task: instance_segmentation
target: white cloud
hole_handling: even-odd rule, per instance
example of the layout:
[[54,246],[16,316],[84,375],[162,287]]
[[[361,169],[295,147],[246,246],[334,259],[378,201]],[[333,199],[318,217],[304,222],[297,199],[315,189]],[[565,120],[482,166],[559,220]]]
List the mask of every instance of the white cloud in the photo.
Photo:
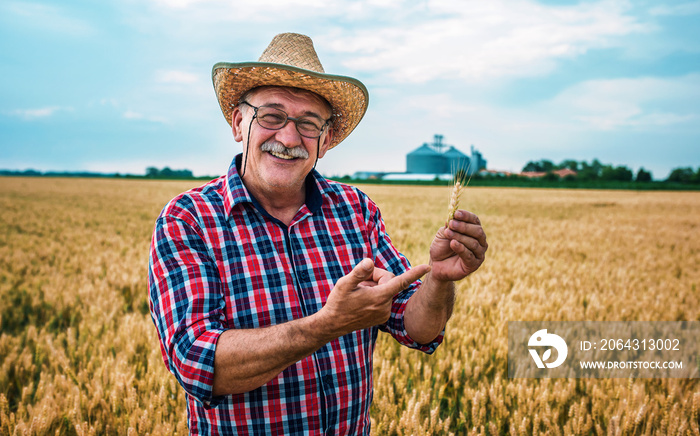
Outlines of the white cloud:
[[199,81],[199,76],[196,74],[175,70],[170,70],[168,71],[158,71],[156,75],[156,81],[163,83],[186,84],[195,83]]
[[416,23],[403,21],[394,25],[382,23],[382,27],[334,31],[329,39],[330,50],[351,55],[344,63],[346,67],[362,71],[385,73],[393,80],[419,83],[437,79],[456,78],[467,80],[491,79],[504,76],[526,76],[539,75],[551,70],[558,59],[577,56],[591,49],[614,46],[616,37],[649,30],[627,14],[627,3],[607,0],[564,7],[545,6],[528,0],[507,1],[433,0],[422,10],[416,9],[409,18]]
[[103,98],[99,100],[99,104],[103,106],[107,106],[116,107],[118,106],[118,103],[116,99],[110,98]]
[[568,88],[547,104],[554,112],[569,115],[571,119],[581,121],[589,127],[599,130],[610,130],[629,127],[646,128],[657,126],[665,126],[692,122],[700,119],[700,107],[696,104],[700,99],[700,74],[692,74],[677,78],[633,78],[587,81]]
[[[422,113],[424,117],[431,119],[449,118],[450,119],[461,119],[465,116],[477,111],[478,107],[466,104],[462,101],[458,101],[452,95],[441,93],[442,94],[424,95],[410,95],[402,99],[399,105],[401,108],[409,113]],[[429,108],[428,114],[425,113],[427,108]]]
[[167,124],[169,122],[166,118],[158,116],[147,116],[141,113],[130,110],[128,110],[123,113],[123,118],[130,120],[140,120],[157,123]]
[[22,118],[26,120],[31,120],[43,118],[47,118],[53,116],[56,112],[61,111],[71,111],[74,109],[70,107],[51,106],[39,108],[31,109],[17,109],[7,112],[6,113],[12,116],[16,116]]
[[653,8],[649,11],[651,15],[663,16],[672,15],[693,15],[700,14],[700,1],[695,1],[673,5],[666,5],[658,6]]
[[612,130],[623,127],[641,127],[664,126],[700,120],[700,114],[688,114],[682,115],[671,113],[656,113],[644,114],[636,108],[629,108],[633,110],[609,113],[601,116],[580,116],[575,118],[584,122],[593,128],[601,130]]
[[70,15],[70,13],[63,8],[53,5],[31,2],[8,1],[0,3],[0,11],[12,17],[13,21],[17,21],[21,22],[23,26],[34,29],[39,29],[43,32],[48,30],[75,36],[86,36],[94,33],[94,29],[92,25],[85,21]]
[[183,9],[188,7],[197,3],[201,3],[203,0],[153,0],[157,5],[177,9]]
[[[367,75],[376,75],[375,84],[400,82],[419,83],[435,80],[488,81],[501,77],[540,76],[552,71],[560,60],[575,57],[594,49],[621,46],[623,36],[655,30],[650,24],[644,24],[632,15],[632,8],[626,0],[602,0],[566,6],[543,5],[533,0],[363,0],[350,2],[339,0],[260,0],[256,2],[231,2],[227,0],[151,0],[153,5],[179,24],[170,28],[194,29],[189,33],[198,34],[197,29],[212,29],[204,35],[222,35],[234,22],[239,31],[237,54],[245,53],[241,60],[254,60],[275,32],[300,31],[313,37],[317,49],[322,55],[322,62],[328,71],[350,70]],[[199,46],[210,46],[211,42],[200,41]],[[260,31],[260,25],[270,26]]]
[[353,5],[341,0],[289,0],[282,2],[275,0],[258,0],[254,2],[233,2],[229,0],[150,0],[158,8],[166,7],[173,11],[186,13],[190,24],[194,22],[207,23],[224,22],[229,23],[233,22],[250,24],[275,22],[286,23],[295,19],[317,19],[321,16],[340,16],[349,9],[356,9]]

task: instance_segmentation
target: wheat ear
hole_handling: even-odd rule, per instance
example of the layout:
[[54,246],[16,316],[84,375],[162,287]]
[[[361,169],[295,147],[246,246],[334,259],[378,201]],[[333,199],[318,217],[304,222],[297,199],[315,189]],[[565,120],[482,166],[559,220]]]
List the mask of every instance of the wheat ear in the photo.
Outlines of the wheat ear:
[[459,201],[464,187],[460,181],[455,181],[451,192],[450,199],[448,206],[448,212],[447,223],[454,218],[454,215],[457,210],[459,206]]
[[469,172],[470,164],[465,172],[460,171],[455,174],[453,187],[452,188],[448,205],[448,210],[447,225],[449,221],[453,219],[455,214],[459,207],[459,203],[461,195],[468,185],[471,179],[471,174],[465,183],[466,176]]

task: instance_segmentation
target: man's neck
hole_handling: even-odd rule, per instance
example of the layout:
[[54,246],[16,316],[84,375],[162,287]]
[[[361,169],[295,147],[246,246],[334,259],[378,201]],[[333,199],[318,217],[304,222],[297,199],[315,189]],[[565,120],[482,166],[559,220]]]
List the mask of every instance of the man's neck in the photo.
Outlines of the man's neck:
[[266,212],[288,226],[296,214],[306,201],[306,195],[305,182],[299,187],[283,187],[276,189],[262,189],[254,184],[244,179],[243,182],[249,192]]

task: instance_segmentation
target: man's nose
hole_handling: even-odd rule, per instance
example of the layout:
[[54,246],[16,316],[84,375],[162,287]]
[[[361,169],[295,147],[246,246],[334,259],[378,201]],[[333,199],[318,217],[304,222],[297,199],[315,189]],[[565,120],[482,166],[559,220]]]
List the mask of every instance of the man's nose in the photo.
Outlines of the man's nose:
[[280,142],[285,146],[289,148],[293,148],[302,144],[302,138],[297,130],[295,122],[291,120],[288,120],[286,125],[277,131],[276,139]]

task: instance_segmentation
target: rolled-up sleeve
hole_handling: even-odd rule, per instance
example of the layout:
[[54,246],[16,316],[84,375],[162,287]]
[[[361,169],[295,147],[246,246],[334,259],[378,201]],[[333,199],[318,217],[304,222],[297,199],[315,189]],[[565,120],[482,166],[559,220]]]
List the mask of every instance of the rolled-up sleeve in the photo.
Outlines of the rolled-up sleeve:
[[214,375],[214,358],[217,341],[225,328],[223,311],[224,305],[218,270],[211,254],[207,249],[202,232],[198,229],[196,221],[162,215],[157,219],[150,249],[149,268],[149,300],[151,315],[158,333],[164,361],[186,392],[206,406],[213,406],[218,402],[212,395]]
[[[376,245],[374,249],[375,265],[396,275],[400,275],[410,269],[410,264],[406,257],[397,250],[392,243],[390,238],[386,231],[384,222],[376,205],[368,200],[367,215],[366,216],[370,238]],[[404,316],[407,303],[411,296],[417,291],[421,284],[420,280],[413,283],[406,289],[398,293],[393,300],[390,318],[386,323],[379,326],[380,330],[390,333],[400,344],[422,351],[431,355],[442,342],[444,337],[444,329],[430,344],[420,344],[413,340],[407,333],[404,322]]]

